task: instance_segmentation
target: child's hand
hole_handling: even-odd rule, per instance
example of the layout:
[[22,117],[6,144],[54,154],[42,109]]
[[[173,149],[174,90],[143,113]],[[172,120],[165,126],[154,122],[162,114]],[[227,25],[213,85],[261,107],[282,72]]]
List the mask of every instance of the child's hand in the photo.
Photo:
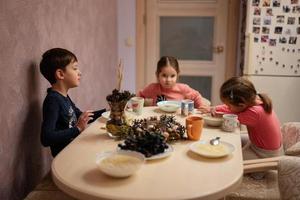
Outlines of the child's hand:
[[151,98],[145,98],[144,100],[144,104],[145,108],[147,106],[152,106],[153,104],[153,99]]
[[80,115],[76,125],[79,129],[81,133],[86,127],[88,122],[94,118],[91,117],[95,114],[91,113],[93,112],[89,110],[84,112]]
[[199,107],[198,110],[202,113],[209,113],[211,111],[211,107],[207,105],[203,105]]
[[216,108],[215,107],[211,107],[210,110],[211,116],[219,118],[222,118],[225,113],[223,112],[216,111]]

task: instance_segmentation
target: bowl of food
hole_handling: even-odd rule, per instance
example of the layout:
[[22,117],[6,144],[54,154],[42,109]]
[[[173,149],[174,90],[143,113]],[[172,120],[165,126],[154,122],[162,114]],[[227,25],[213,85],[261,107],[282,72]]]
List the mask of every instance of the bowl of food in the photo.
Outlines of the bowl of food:
[[181,104],[179,101],[161,101],[157,103],[157,105],[162,111],[169,112],[175,112],[180,108]]
[[204,124],[205,124],[209,126],[213,126],[217,127],[222,125],[223,119],[222,117],[218,116],[213,116],[210,114],[204,114],[205,115],[202,115],[203,120],[204,118]]
[[113,177],[120,178],[128,177],[136,173],[141,167],[144,163],[145,159],[144,155],[138,152],[132,151],[116,150],[118,151],[115,151],[103,152],[98,155],[97,156],[96,163],[99,170],[105,174]]

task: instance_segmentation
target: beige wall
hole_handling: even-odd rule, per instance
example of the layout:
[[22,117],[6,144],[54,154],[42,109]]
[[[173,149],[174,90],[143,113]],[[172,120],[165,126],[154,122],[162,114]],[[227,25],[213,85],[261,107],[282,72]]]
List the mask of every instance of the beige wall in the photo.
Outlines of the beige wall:
[[9,200],[21,199],[32,189],[42,176],[50,168],[51,157],[47,149],[40,146],[40,130],[42,101],[46,93],[46,88],[50,86],[45,79],[40,75],[38,66],[41,55],[45,50],[55,47],[61,47],[69,49],[77,55],[83,76],[80,87],[72,90],[69,94],[77,106],[83,109],[96,109],[106,106],[105,97],[113,88],[115,84],[114,72],[117,61],[117,27],[116,0],[28,0],[24,1],[16,0],[0,0],[0,110],[1,114],[0,125],[1,129],[0,138],[0,199]]

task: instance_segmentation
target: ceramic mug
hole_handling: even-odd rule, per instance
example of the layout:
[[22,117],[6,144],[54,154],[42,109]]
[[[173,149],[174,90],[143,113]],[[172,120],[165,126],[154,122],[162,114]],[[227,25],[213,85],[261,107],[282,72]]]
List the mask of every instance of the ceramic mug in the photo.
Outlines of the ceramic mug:
[[132,111],[138,115],[141,115],[142,113],[142,112],[144,105],[144,98],[140,97],[132,97],[129,102],[130,106],[132,109]]
[[194,110],[194,102],[193,100],[185,99],[186,100],[182,100],[181,103],[181,113],[183,116],[187,116],[193,114]]
[[198,116],[190,116],[186,118],[186,130],[188,138],[188,139],[193,140],[199,140],[202,132],[204,121],[203,123],[203,118],[202,118]]
[[222,129],[227,132],[234,132],[235,130],[239,125],[238,116],[234,114],[224,114],[223,117]]

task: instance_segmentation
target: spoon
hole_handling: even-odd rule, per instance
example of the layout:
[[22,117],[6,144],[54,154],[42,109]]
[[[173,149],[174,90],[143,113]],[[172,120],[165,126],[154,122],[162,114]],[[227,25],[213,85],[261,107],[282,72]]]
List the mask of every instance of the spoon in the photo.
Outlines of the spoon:
[[210,142],[211,145],[218,145],[220,143],[219,139],[220,141],[220,137],[217,137],[210,140]]

